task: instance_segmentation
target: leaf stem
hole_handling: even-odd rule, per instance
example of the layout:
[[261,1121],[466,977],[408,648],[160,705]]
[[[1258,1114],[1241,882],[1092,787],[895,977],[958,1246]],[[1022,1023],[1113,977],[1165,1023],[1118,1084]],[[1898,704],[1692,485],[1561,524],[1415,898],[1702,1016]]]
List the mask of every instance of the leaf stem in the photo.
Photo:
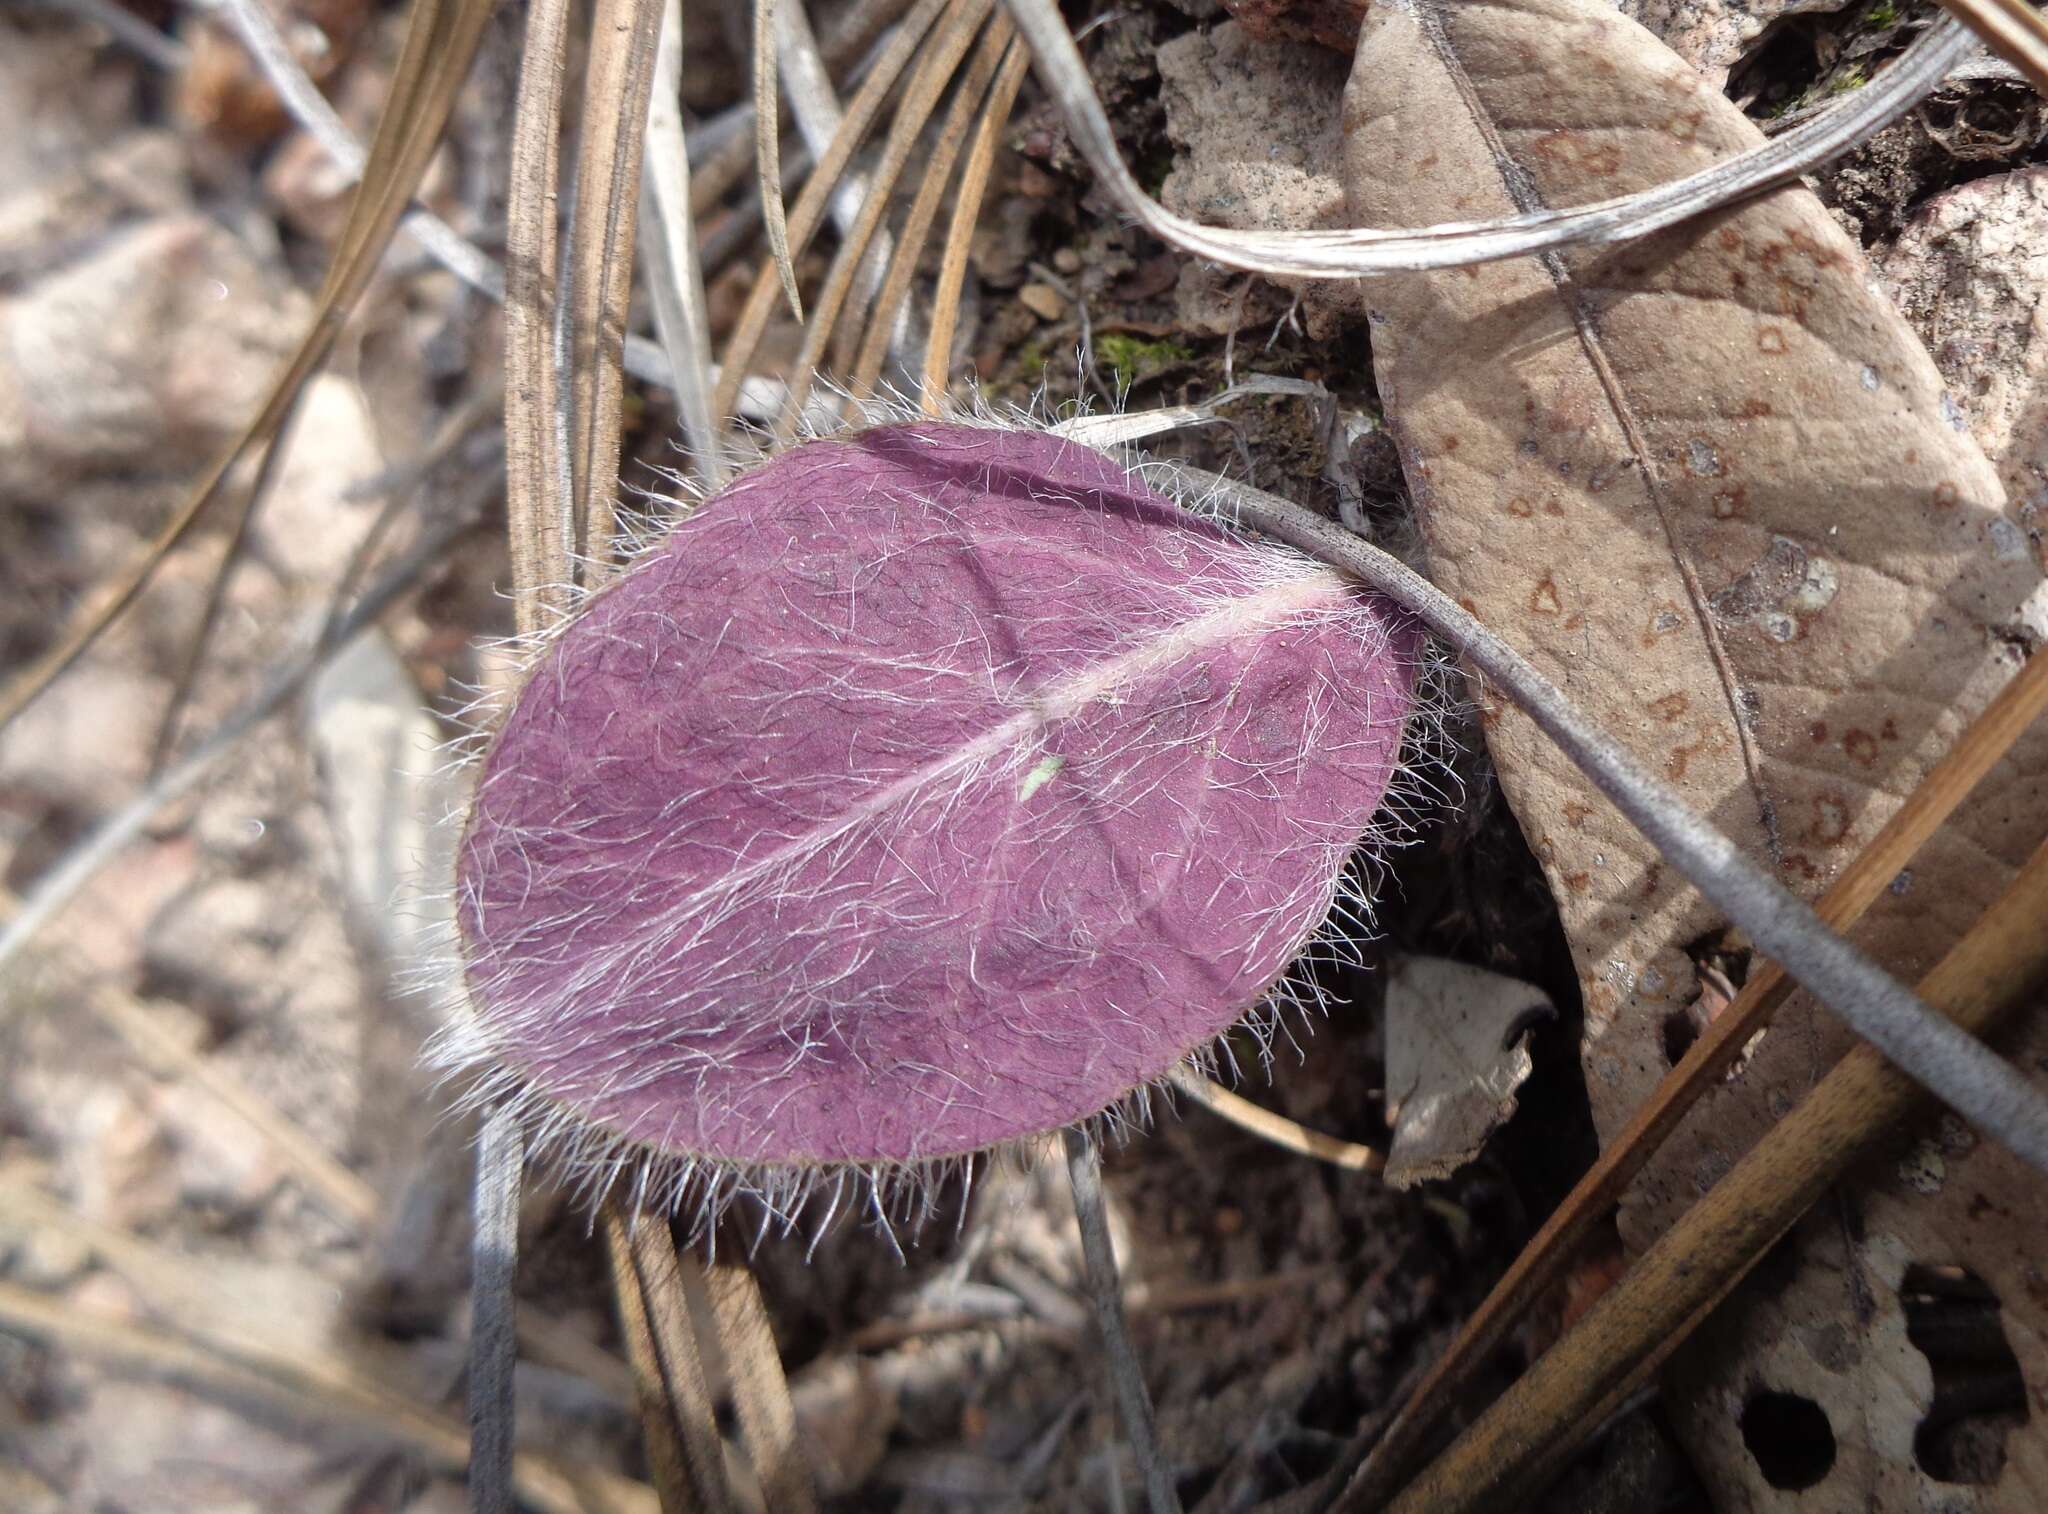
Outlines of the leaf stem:
[[472,1514],[509,1514],[513,1508],[514,1370],[516,1347],[514,1284],[516,1275],[523,1140],[517,1120],[502,1107],[486,1114],[479,1137],[474,1178],[471,1305],[467,1405],[471,1431],[468,1484]]
[[1181,1505],[1174,1482],[1157,1442],[1152,1406],[1129,1332],[1103,1196],[1099,1151],[1085,1132],[1070,1129],[1064,1132],[1067,1163],[1081,1239],[1088,1294],[1106,1352],[1124,1426],[1144,1480],[1151,1514],[1181,1514]]

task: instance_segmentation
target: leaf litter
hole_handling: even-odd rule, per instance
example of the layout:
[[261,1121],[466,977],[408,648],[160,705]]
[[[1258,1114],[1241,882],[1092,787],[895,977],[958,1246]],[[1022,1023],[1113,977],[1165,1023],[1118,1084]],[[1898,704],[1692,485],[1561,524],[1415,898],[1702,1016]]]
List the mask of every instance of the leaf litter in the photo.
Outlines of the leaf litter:
[[[1256,1245],[1261,1236],[1292,1232],[1296,1224],[1305,1237],[1317,1236],[1317,1247],[1327,1241],[1332,1228],[1351,1234],[1363,1223],[1355,1203],[1357,1194],[1341,1195],[1341,1221],[1335,1217],[1336,1209],[1318,1209],[1311,1193],[1303,1199],[1303,1214],[1285,1208],[1277,1214],[1264,1201],[1273,1194],[1243,1194],[1239,1188],[1242,1173],[1258,1171],[1241,1148],[1228,1164],[1238,1177],[1220,1187],[1205,1181],[1213,1156],[1204,1148],[1195,1168],[1205,1185],[1196,1192],[1175,1191],[1167,1205],[1152,1201],[1148,1214],[1177,1213],[1182,1207],[1205,1214],[1218,1213],[1217,1225],[1176,1241],[1192,1256],[1217,1256],[1224,1271],[1249,1277],[1271,1261]],[[1268,1366],[1268,1359],[1259,1357],[1250,1347],[1265,1341],[1268,1349],[1284,1354],[1293,1338],[1317,1338],[1314,1331],[1307,1334],[1275,1310],[1225,1333],[1237,1339],[1237,1344],[1213,1342],[1218,1333],[1201,1325],[1182,1333],[1184,1359],[1204,1361],[1218,1371],[1254,1377]],[[1413,1300],[1386,1306],[1394,1323],[1380,1317],[1380,1299],[1374,1299],[1373,1287],[1361,1287],[1343,1305],[1342,1327],[1318,1326],[1332,1340],[1371,1340],[1374,1359],[1388,1372],[1392,1338],[1379,1333],[1385,1330],[1427,1330],[1427,1319],[1413,1314]],[[1199,1426],[1182,1421],[1179,1439],[1186,1443],[1205,1439],[1220,1444],[1238,1437],[1246,1417],[1269,1404],[1293,1401],[1292,1390],[1282,1386],[1271,1394],[1237,1395],[1229,1408],[1219,1401],[1217,1414]],[[1958,1171],[1958,1153],[1936,1141],[1931,1154],[1918,1150],[1911,1168],[1923,1181],[1945,1163],[1948,1175]],[[1019,1399],[1004,1409],[1007,1419],[992,1439],[995,1446],[1006,1446],[1028,1421],[1028,1403]],[[1248,1197],[1251,1216],[1240,1231],[1228,1231],[1222,1220]],[[1347,1365],[1325,1352],[1314,1368],[1329,1377],[1344,1377]],[[1915,1273],[1915,1297],[1925,1297],[1937,1284],[1948,1288],[1948,1278],[1928,1278]],[[1369,1234],[1391,1223],[1391,1213],[1376,1211],[1363,1222]],[[1294,1188],[1293,1182],[1279,1182],[1293,1168],[1274,1166],[1274,1181],[1267,1188]],[[1284,1362],[1286,1383],[1294,1383],[1303,1371],[1300,1362]],[[1071,1362],[1056,1360],[1039,1364],[1052,1373],[1068,1373]],[[1338,1248],[1340,1253],[1355,1261],[1360,1251],[1355,1241]],[[805,1291],[816,1291],[816,1274],[810,1274],[797,1297],[809,1297]],[[1304,1453],[1296,1443],[1285,1451],[1289,1460]],[[1168,1143],[1182,1142],[1182,1137],[1170,1129],[1163,1138]],[[989,1465],[998,1471],[1006,1464],[998,1452]],[[1392,1381],[1382,1381],[1375,1390],[1383,1396],[1393,1385]],[[1370,1400],[1375,1387],[1364,1382],[1359,1389]],[[1147,1244],[1159,1245],[1159,1230],[1147,1237]],[[1060,1476],[1081,1475],[1081,1471],[1066,1468]],[[932,1384],[928,1383],[919,1391],[928,1397]],[[699,27],[700,34],[715,31],[715,27]],[[1364,1371],[1354,1362],[1349,1371]],[[1964,411],[1971,408],[1964,397]]]

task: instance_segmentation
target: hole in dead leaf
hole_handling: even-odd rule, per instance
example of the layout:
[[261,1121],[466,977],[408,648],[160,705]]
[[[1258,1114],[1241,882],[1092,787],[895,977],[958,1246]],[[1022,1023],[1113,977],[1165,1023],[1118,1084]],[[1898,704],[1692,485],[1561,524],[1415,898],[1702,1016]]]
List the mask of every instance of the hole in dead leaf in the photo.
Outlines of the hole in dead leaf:
[[1811,1398],[1773,1390],[1759,1390],[1748,1397],[1739,1420],[1743,1439],[1766,1481],[1774,1488],[1798,1490],[1815,1486],[1829,1474],[1836,1456],[1836,1439],[1825,1413]]
[[1933,1400],[1915,1435],[1915,1458],[1922,1470],[1937,1481],[1976,1485],[1996,1484],[2005,1465],[2009,1432],[2028,1421],[2029,1405],[2020,1367],[2003,1330],[1998,1297],[1977,1275],[1959,1266],[1916,1264],[1908,1265],[1899,1290],[1910,1342],[1927,1358],[1933,1374]]
[[1673,1010],[1665,1016],[1662,1023],[1662,1046],[1667,1062],[1674,1067],[1680,1062],[1698,1038],[1699,1030],[1690,1007]]

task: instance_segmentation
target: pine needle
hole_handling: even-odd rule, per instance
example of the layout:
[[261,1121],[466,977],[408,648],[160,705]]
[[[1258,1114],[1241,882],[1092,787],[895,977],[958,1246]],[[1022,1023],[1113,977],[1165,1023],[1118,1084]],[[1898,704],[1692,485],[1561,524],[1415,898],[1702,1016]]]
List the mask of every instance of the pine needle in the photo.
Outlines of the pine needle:
[[997,56],[1021,67],[1029,61],[1006,13],[999,13],[984,35],[982,46],[957,90],[925,168],[923,179],[905,220],[881,292],[873,304],[848,387],[857,402],[873,396],[890,341],[971,123],[987,119],[992,102],[991,81]]
[[779,140],[779,100],[775,16],[778,0],[754,0],[753,66],[755,151],[758,187],[772,260],[793,316],[800,323],[804,318],[791,251],[781,183]]
[[[943,9],[956,13],[968,0],[918,0],[888,42],[848,107],[840,129],[801,192],[789,218],[791,247],[799,255],[820,226],[832,187],[873,125],[883,103]],[[777,290],[777,273],[771,265],[762,267],[728,342],[713,401],[714,413],[721,418],[730,416],[771,314]]]
[[1242,1097],[1191,1070],[1183,1069],[1174,1076],[1175,1086],[1213,1114],[1278,1147],[1331,1164],[1345,1170],[1378,1173],[1384,1169],[1385,1155],[1369,1146],[1337,1138],[1302,1125]]
[[[758,1281],[747,1265],[727,1263],[700,1270],[714,1330],[726,1361],[743,1440],[761,1485],[763,1500],[770,1514],[814,1514],[817,1506],[812,1478],[797,1440],[794,1407]],[[683,1257],[685,1268],[696,1268],[695,1258]]]
[[[784,442],[795,436],[821,355],[840,316],[873,236],[880,226],[900,175],[947,85],[992,8],[994,0],[968,0],[966,5],[948,14],[922,56],[895,114],[857,223],[840,243],[787,381],[788,391],[777,425],[777,438]],[[983,46],[979,60],[985,75],[992,75],[1000,49]],[[962,87],[979,92],[971,78]]]
[[951,355],[967,270],[968,255],[989,180],[998,137],[1005,128],[1031,59],[1027,48],[1013,48],[992,91],[988,107],[980,121],[964,167],[938,275],[921,388],[923,408],[928,415],[940,415],[949,386]]

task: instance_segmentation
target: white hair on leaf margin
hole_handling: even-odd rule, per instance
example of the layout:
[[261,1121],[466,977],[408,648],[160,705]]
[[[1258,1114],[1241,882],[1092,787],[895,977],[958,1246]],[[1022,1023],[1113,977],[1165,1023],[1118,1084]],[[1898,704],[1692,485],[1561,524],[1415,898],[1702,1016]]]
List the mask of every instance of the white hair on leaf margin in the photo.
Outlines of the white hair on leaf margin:
[[[529,1159],[564,1182],[590,1213],[609,1194],[636,1209],[667,1214],[683,1223],[691,1239],[708,1241],[717,1223],[738,1204],[752,1209],[755,1244],[769,1232],[809,1231],[813,1248],[831,1224],[858,1213],[896,1245],[899,1230],[913,1235],[934,1215],[939,1195],[954,1178],[970,1186],[978,1163],[990,1160],[1027,1164],[1058,1150],[1059,1130],[998,1148],[906,1162],[807,1163],[741,1162],[659,1148],[605,1128],[537,1087],[507,1062],[498,1035],[474,1012],[456,919],[456,880],[422,879],[416,897],[432,901],[443,940],[406,978],[437,1001],[441,1025],[424,1051],[458,1115],[507,1108],[524,1128]],[[1274,983],[1226,1030],[1080,1123],[1092,1141],[1120,1143],[1153,1124],[1156,1096],[1173,1108],[1172,1078],[1181,1071],[1232,1083],[1249,1075],[1240,1055],[1247,1043],[1267,1074],[1280,1043],[1305,1058],[1297,1030],[1307,1034],[1333,998],[1316,969],[1364,965],[1363,946],[1374,937],[1374,903],[1390,877],[1386,854],[1415,840],[1424,817],[1458,802],[1449,720],[1456,669],[1450,653],[1427,640],[1400,757],[1371,826],[1356,846],[1328,859],[1330,901],[1325,915]],[[539,662],[590,602],[665,544],[669,530],[703,501],[705,492],[683,471],[662,471],[674,494],[635,488],[644,508],[619,510],[620,557],[597,586],[569,585],[549,623],[538,632],[480,643],[484,650],[509,656],[517,671],[505,687],[476,691],[446,714],[462,733],[447,743],[448,768],[470,776],[441,822],[460,833],[493,734]],[[860,403],[841,395],[844,414],[837,426],[812,425],[790,445],[848,435],[877,426],[931,422],[1043,433],[1053,422],[1037,408],[995,407],[980,397],[934,418],[904,395]],[[1105,449],[1139,479],[1196,516],[1240,535],[1226,501],[1212,491],[1190,494],[1171,466],[1155,466],[1125,446]],[[763,440],[729,449],[727,489],[741,472],[777,455]],[[1307,558],[1277,543],[1268,561],[1276,578]],[[459,845],[437,850],[453,867]]]

